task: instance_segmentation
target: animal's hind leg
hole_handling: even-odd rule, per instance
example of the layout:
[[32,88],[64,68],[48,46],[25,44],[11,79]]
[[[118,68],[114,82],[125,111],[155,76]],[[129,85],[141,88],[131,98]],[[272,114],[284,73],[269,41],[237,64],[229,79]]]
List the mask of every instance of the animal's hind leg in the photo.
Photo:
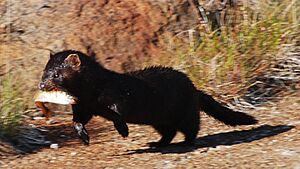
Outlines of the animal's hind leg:
[[184,134],[185,138],[184,144],[187,145],[193,145],[196,137],[198,133],[199,129],[200,117],[198,111],[197,113],[191,114],[191,115],[186,117],[180,124],[179,130]]
[[175,137],[176,133],[176,129],[172,128],[174,127],[166,126],[157,126],[153,127],[162,135],[162,138],[157,142],[151,142],[147,144],[151,147],[161,147],[169,145],[173,138]]

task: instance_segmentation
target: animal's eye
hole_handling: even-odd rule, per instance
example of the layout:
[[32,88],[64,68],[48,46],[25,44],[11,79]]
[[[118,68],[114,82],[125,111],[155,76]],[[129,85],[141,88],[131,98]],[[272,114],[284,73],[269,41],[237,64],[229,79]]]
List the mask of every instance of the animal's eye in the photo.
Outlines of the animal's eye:
[[57,74],[56,72],[54,75],[54,78],[58,78],[59,76],[58,72]]

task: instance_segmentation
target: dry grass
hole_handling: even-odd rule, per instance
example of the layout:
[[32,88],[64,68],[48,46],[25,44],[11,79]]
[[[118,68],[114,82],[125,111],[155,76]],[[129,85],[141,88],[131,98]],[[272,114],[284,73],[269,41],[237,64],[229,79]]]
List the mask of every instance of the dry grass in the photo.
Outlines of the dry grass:
[[[285,0],[282,1],[267,3],[269,1],[262,1],[256,2],[255,6],[243,6],[234,13],[235,17],[229,17],[225,20],[225,24],[222,28],[221,33],[208,31],[201,26],[180,33],[175,36],[166,36],[162,45],[168,50],[168,54],[159,58],[159,60],[151,60],[145,65],[159,64],[174,67],[187,73],[199,88],[204,88],[208,90],[213,89],[215,93],[219,89],[228,93],[233,94],[240,90],[250,78],[257,75],[268,68],[273,64],[276,59],[276,55],[282,44],[292,43],[293,39],[299,35],[299,24],[297,11],[299,11],[299,6],[296,5],[297,1],[291,1]],[[238,21],[232,19],[239,19]]]
[[7,135],[13,135],[22,122],[22,113],[24,110],[24,103],[22,98],[20,98],[21,95],[19,90],[18,89],[18,85],[15,80],[12,79],[12,77],[6,76],[2,77],[1,76],[0,95],[0,101],[1,99],[0,108],[0,129],[1,133],[0,136]]

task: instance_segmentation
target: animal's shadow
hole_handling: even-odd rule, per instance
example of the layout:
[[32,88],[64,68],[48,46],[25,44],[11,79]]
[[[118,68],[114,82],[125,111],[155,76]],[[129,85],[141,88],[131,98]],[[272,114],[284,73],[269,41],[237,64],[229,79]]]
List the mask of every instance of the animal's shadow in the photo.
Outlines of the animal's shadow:
[[247,130],[239,131],[234,131],[223,133],[215,134],[197,138],[195,142],[195,145],[191,146],[182,146],[182,143],[173,143],[170,145],[166,147],[162,148],[151,148],[131,150],[128,151],[127,155],[132,154],[151,153],[155,153],[159,152],[164,154],[169,153],[184,153],[193,151],[197,149],[214,147],[222,145],[227,145],[227,146],[244,143],[248,143],[257,140],[272,136],[291,130],[295,126],[287,125],[278,125],[274,126],[268,125],[263,125],[258,127]]
[[[60,147],[64,147],[71,146],[69,147],[78,146],[85,146],[78,137],[76,132],[74,131],[73,126],[71,122],[64,122],[66,123],[61,123],[50,125],[45,126],[33,127],[27,126],[23,128],[22,132],[10,137],[6,136],[0,136],[0,143],[2,142],[14,148],[15,151],[19,154],[25,154],[34,153],[39,151],[45,148],[49,148],[51,144],[56,144]],[[94,137],[99,132],[108,132],[110,129],[102,126],[96,126],[89,129],[90,137]],[[0,158],[2,153],[6,152],[1,152],[0,148]],[[1,149],[1,143],[0,146]]]
[[[295,126],[287,125],[278,125],[274,126],[268,125],[263,125],[258,127],[247,130],[239,131],[231,131],[231,132],[215,134],[197,138],[194,146],[184,146],[180,143],[174,143],[167,147],[161,148],[151,148],[131,150],[122,155],[138,154],[145,153],[184,153],[193,151],[197,149],[204,148],[215,147],[221,145],[229,145],[227,146],[238,144],[251,142],[257,140],[259,140],[263,138],[272,136],[291,130]],[[49,144],[52,143],[59,143],[61,147],[68,146],[81,145],[81,141],[78,141],[78,137],[74,131],[72,125],[68,123],[69,124],[61,124],[53,126],[43,127],[45,131],[41,134],[47,136],[47,140],[51,141],[48,143],[44,143],[34,145],[20,144],[17,143],[13,145],[17,151],[25,153],[29,153],[38,151],[43,148],[49,147]],[[109,130],[107,128],[99,127],[89,129],[92,138],[95,133],[98,133],[99,131],[106,132]],[[69,140],[73,140],[72,142],[68,144]],[[32,133],[28,130],[29,134]],[[59,137],[63,135],[65,137]],[[5,140],[0,139],[4,142]]]

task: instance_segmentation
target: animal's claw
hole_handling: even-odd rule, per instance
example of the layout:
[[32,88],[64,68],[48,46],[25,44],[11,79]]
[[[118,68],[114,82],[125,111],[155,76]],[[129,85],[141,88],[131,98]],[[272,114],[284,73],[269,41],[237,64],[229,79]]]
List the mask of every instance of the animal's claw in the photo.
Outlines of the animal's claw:
[[80,123],[74,123],[74,127],[77,132],[78,135],[85,145],[89,145],[89,136],[87,131],[84,126]]

